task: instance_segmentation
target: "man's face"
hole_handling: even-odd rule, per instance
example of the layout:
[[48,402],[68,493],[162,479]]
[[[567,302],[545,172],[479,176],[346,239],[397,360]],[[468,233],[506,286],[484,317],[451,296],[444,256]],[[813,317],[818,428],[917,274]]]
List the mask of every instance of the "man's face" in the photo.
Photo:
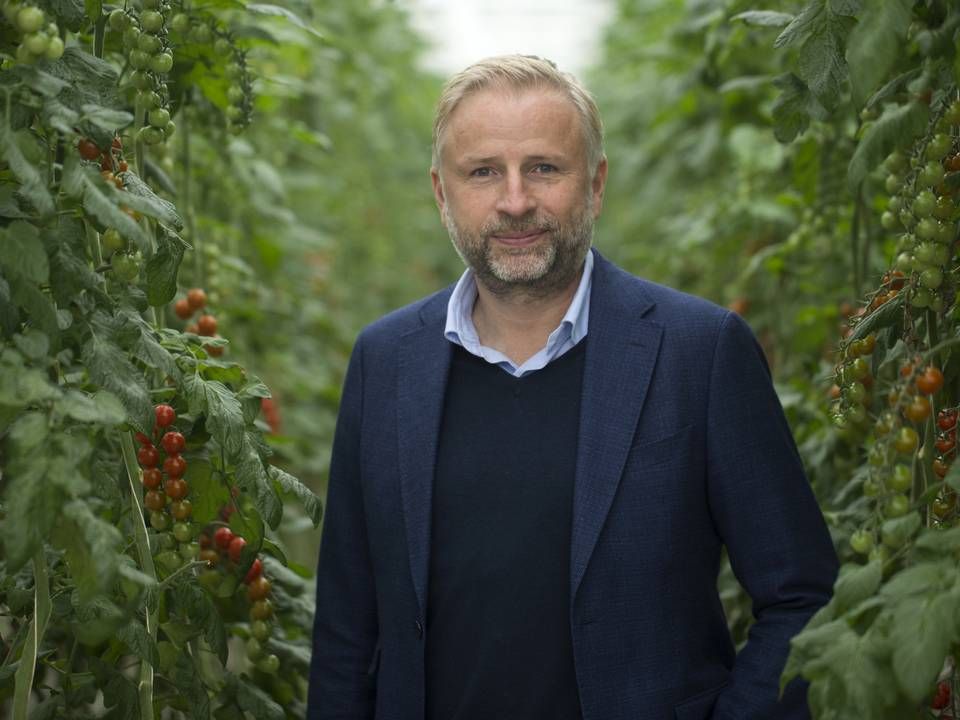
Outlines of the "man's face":
[[451,115],[441,140],[439,166],[431,172],[436,201],[455,248],[485,288],[498,295],[521,294],[544,297],[564,290],[575,280],[591,242],[594,219],[599,215],[607,165],[604,159],[592,177],[588,169],[583,130],[578,112],[571,101],[554,89],[509,90],[492,87],[465,97]]

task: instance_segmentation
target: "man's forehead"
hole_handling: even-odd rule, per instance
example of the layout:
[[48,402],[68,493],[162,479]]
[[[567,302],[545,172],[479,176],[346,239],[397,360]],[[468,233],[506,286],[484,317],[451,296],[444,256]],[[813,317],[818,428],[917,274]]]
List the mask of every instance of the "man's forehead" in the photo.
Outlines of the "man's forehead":
[[[463,98],[452,113],[444,133],[445,141],[459,146],[465,144],[475,145],[479,142],[508,139],[533,141],[539,139],[546,143],[581,141],[582,134],[576,109],[571,100],[558,90],[540,87],[524,88],[492,87],[478,90]],[[543,149],[542,154],[550,154],[550,149]],[[470,154],[484,153],[478,149]]]

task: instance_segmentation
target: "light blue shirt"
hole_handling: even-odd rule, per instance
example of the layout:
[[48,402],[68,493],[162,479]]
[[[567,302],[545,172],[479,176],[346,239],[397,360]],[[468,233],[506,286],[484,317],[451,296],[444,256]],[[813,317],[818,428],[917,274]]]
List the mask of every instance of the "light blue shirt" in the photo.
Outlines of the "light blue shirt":
[[587,335],[591,286],[594,261],[592,252],[588,250],[585,260],[581,280],[568,308],[558,327],[549,335],[545,346],[518,367],[503,353],[481,344],[471,316],[478,293],[473,271],[468,268],[458,281],[448,302],[446,323],[444,334],[448,340],[461,346],[472,354],[500,367],[513,376],[520,377],[542,368],[574,347]]

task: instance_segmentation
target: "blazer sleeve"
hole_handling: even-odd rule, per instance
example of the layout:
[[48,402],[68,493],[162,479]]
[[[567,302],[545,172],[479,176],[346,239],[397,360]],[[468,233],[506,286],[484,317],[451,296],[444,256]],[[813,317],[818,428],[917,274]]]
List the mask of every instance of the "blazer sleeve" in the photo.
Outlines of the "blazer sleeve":
[[317,573],[315,618],[313,632],[313,648],[309,682],[307,720],[371,720],[374,716],[375,684],[368,672],[378,636],[378,625],[374,580],[368,543],[361,484],[361,429],[363,398],[363,353],[361,336],[354,348],[347,371],[336,428],[330,467],[326,507]]
[[798,720],[809,717],[806,700],[806,684],[798,679],[788,685],[779,701],[779,679],[788,656],[790,639],[802,629],[812,615],[830,599],[839,564],[828,530],[804,472],[791,432],[773,387],[765,357],[746,323],[732,312],[723,321],[717,341],[710,379],[707,427],[709,501],[714,520],[730,555],[732,569],[752,599],[755,623],[750,629],[747,642],[737,656],[730,681],[715,705],[713,720]]

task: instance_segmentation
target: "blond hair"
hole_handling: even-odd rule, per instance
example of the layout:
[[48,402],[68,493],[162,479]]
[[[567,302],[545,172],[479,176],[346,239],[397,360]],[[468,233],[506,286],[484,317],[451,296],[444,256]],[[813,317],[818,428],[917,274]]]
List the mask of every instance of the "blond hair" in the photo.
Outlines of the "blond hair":
[[552,61],[532,55],[505,55],[482,60],[471,65],[448,80],[443,89],[436,108],[433,128],[432,165],[435,170],[439,169],[441,139],[451,115],[462,100],[473,93],[492,87],[499,87],[517,90],[536,88],[552,88],[562,93],[572,102],[580,117],[583,130],[588,166],[593,173],[603,157],[603,129],[598,107],[588,90],[571,74],[559,71]]

